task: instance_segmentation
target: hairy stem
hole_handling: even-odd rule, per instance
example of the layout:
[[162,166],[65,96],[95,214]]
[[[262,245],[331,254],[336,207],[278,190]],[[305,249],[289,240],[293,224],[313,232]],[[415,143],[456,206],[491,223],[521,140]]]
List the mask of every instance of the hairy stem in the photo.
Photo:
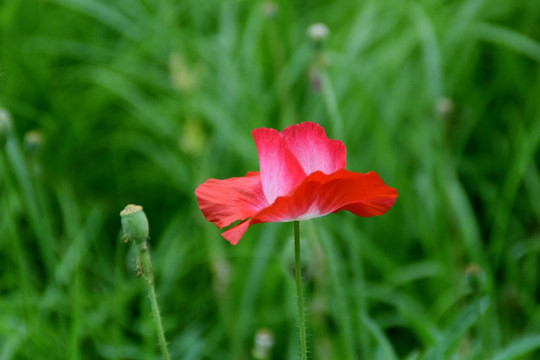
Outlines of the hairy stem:
[[299,221],[294,221],[294,235],[295,257],[295,273],[296,277],[297,297],[298,314],[299,324],[298,322],[299,330],[301,357],[302,360],[307,360],[307,347],[306,334],[305,317],[304,308],[303,291],[302,284],[301,265],[300,246],[299,225]]
[[162,355],[165,360],[170,360],[160,314],[154,286],[154,279],[151,260],[147,241],[149,238],[149,227],[148,220],[143,210],[142,206],[129,204],[120,212],[122,226],[124,234],[122,238],[124,242],[132,242],[137,250],[137,275],[143,278],[151,305],[152,315],[155,328],[157,332],[158,340]]
[[147,244],[143,243],[139,248],[140,264],[142,268],[142,274],[146,287],[151,306],[153,320],[157,333],[160,348],[164,359],[169,360],[170,358],[167,347],[167,344],[162,324],[159,308],[155,291],[151,259]]

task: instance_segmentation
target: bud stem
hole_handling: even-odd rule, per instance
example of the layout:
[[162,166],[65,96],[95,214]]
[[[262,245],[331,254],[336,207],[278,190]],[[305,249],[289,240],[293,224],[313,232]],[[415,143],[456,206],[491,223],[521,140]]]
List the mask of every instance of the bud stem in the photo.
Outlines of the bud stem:
[[148,247],[146,243],[139,246],[139,257],[141,266],[143,280],[144,280],[151,306],[153,320],[157,331],[159,345],[164,359],[169,360],[170,358],[167,347],[167,344],[163,328],[154,285],[154,280],[150,255]]
[[124,210],[120,213],[122,226],[124,234],[123,240],[126,242],[130,241],[136,246],[137,252],[137,274],[143,278],[151,305],[153,322],[156,329],[159,343],[162,355],[165,360],[170,360],[160,314],[154,284],[154,279],[150,254],[147,241],[149,237],[149,227],[147,218],[141,206],[133,205],[127,205]]

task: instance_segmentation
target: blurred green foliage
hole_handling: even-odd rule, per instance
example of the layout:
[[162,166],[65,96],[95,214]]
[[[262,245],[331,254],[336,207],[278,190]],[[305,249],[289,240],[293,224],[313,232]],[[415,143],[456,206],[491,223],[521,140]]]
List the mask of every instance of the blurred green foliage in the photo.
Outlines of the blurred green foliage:
[[[305,120],[320,122],[330,136],[346,143],[350,171],[375,171],[400,194],[393,209],[383,217],[365,219],[342,213],[302,223],[310,351],[313,359],[534,359],[540,357],[539,258],[540,180],[538,147],[540,139],[540,5],[539,1],[469,0],[270,1],[118,0],[8,0],[0,3],[0,106],[12,116],[0,162],[0,359],[159,359],[143,284],[134,274],[134,255],[120,241],[119,211],[129,202],[143,205],[149,218],[156,285],[172,356],[177,359],[251,359],[256,334],[273,334],[272,359],[296,359],[297,349],[291,224],[261,224],[250,229],[237,247],[228,244],[198,210],[193,191],[204,179],[240,176],[259,167],[250,129],[261,126],[279,128]],[[305,33],[308,26],[320,21],[331,30],[324,44],[314,45]]]

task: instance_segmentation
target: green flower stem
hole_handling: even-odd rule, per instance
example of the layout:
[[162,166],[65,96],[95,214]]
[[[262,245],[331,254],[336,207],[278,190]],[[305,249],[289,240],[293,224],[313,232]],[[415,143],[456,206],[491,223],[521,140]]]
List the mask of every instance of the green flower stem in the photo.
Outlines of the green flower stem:
[[306,332],[303,293],[302,282],[301,267],[300,246],[299,225],[299,221],[294,221],[294,235],[295,257],[295,271],[296,277],[297,297],[297,301],[299,321],[299,334],[300,340],[301,360],[307,360],[307,351]]
[[142,275],[150,301],[154,325],[157,332],[159,344],[163,358],[166,360],[170,360],[160,314],[154,286],[154,279],[151,260],[147,242],[149,238],[149,227],[147,218],[141,206],[129,204],[120,212],[122,226],[124,234],[123,238],[125,242],[131,241],[137,248],[137,268],[138,276]]
[[167,344],[162,324],[159,308],[155,291],[151,259],[147,244],[145,241],[139,248],[139,256],[143,279],[145,283],[149,299],[150,299],[153,320],[157,331],[159,345],[164,359],[169,360],[170,358],[167,347]]

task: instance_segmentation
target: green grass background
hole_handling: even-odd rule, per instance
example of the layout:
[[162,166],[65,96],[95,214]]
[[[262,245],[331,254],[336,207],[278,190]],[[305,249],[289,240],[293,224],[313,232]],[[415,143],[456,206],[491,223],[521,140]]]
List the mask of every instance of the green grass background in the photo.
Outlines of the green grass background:
[[[250,228],[237,247],[228,244],[213,225],[204,220],[195,202],[194,189],[206,179],[240,176],[259,167],[250,129],[258,127],[279,128],[309,119],[325,126],[328,136],[342,140],[347,148],[347,169],[360,172],[375,171],[400,194],[394,207],[383,217],[359,218],[345,212],[301,223],[310,358],[317,359],[540,359],[540,231],[540,71],[540,3],[535,0],[421,0],[307,1],[83,0],[5,0],[0,3],[0,106],[10,114],[13,127],[1,149],[0,166],[0,359],[158,359],[157,342],[142,281],[135,276],[134,254],[121,241],[119,212],[128,202],[143,205],[151,225],[151,246],[157,290],[173,359],[250,359],[256,332],[266,328],[274,334],[271,359],[297,359],[298,350],[294,291],[292,223],[261,224]],[[306,28],[314,22],[325,22],[331,33],[323,47],[316,47],[306,35]],[[24,134],[38,130],[43,140],[41,146]]]

